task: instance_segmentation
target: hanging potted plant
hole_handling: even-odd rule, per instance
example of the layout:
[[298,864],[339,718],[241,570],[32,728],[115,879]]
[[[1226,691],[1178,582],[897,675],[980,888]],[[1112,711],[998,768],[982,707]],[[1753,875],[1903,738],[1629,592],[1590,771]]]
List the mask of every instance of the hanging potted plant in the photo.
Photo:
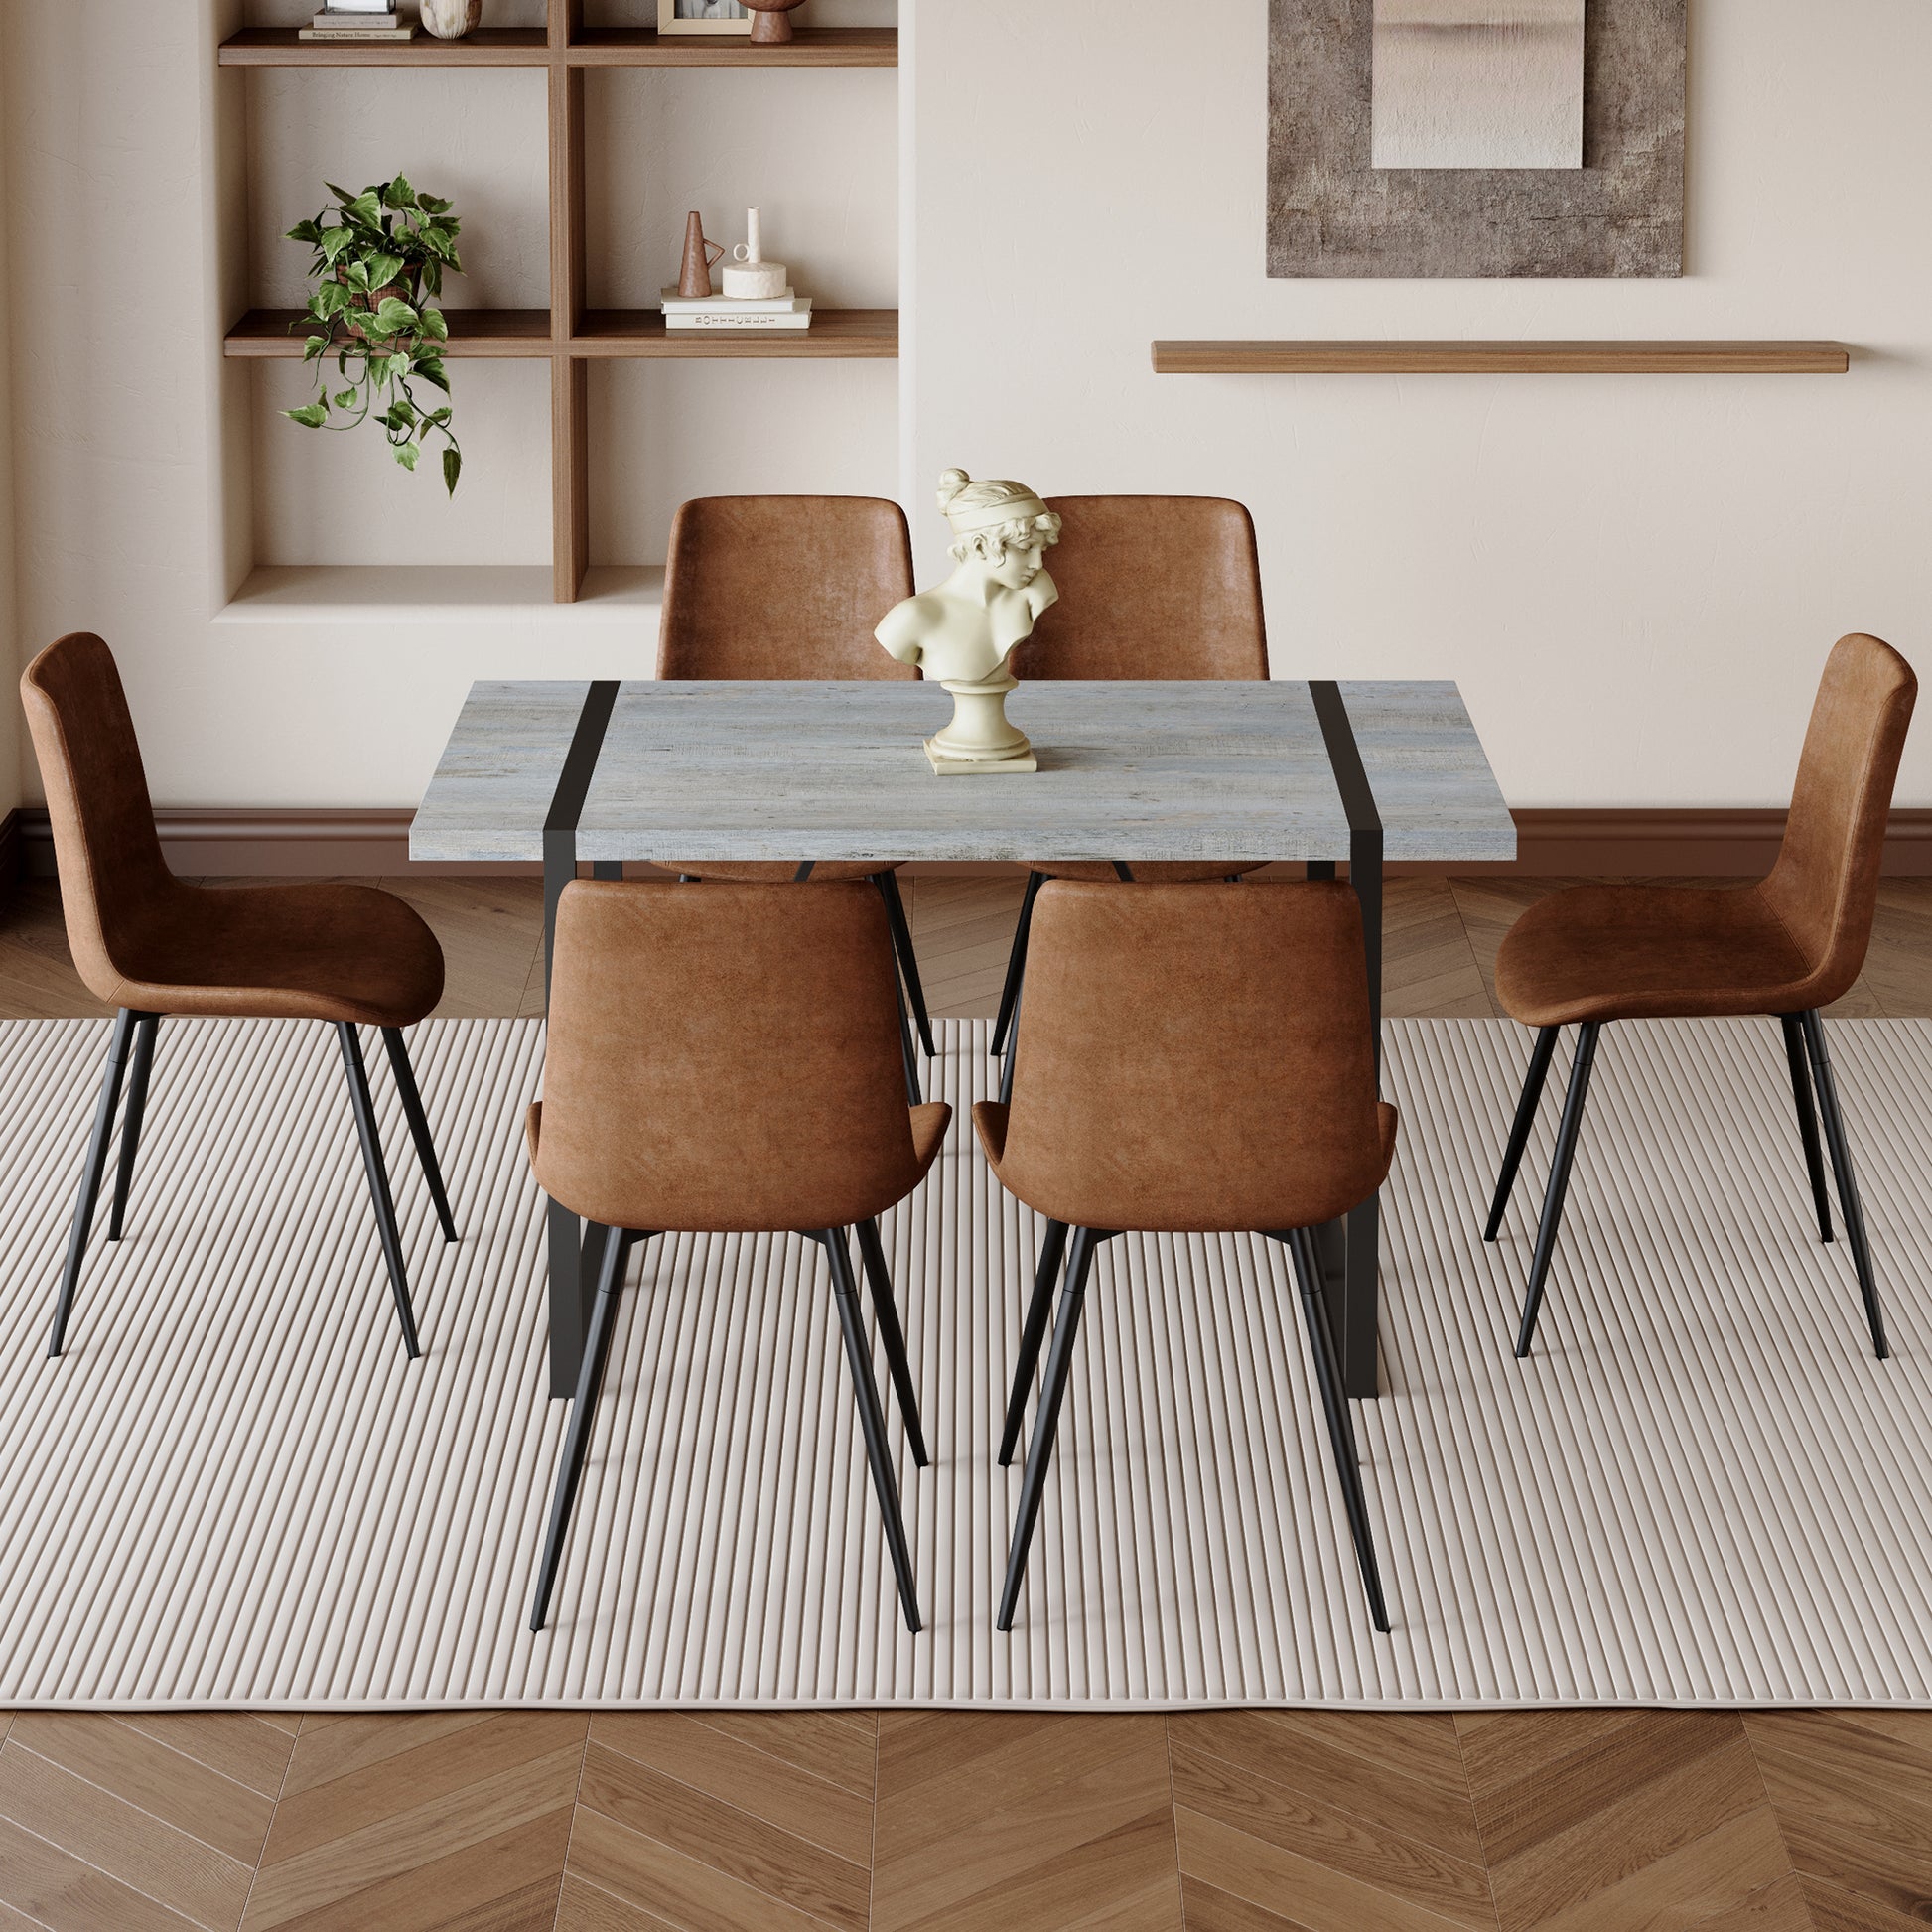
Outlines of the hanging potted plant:
[[[349,430],[371,416],[382,427],[397,462],[413,473],[431,437],[441,438],[443,479],[453,494],[461,472],[461,451],[450,427],[452,411],[447,399],[425,406],[414,385],[420,382],[449,397],[443,356],[449,329],[438,303],[444,269],[461,270],[456,241],[460,229],[449,201],[417,193],[401,175],[353,195],[329,183],[336,204],[288,232],[288,238],[311,246],[316,289],[296,327],[308,328],[304,360],[318,365],[317,399],[284,415],[306,428]],[[344,386],[332,392],[327,361],[332,357]]]

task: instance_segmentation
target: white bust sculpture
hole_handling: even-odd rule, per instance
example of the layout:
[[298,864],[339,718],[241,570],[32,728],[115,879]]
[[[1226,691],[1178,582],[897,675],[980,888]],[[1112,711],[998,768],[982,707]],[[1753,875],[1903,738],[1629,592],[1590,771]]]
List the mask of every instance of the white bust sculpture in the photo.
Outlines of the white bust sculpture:
[[916,665],[955,696],[954,719],[924,746],[933,769],[943,775],[1035,771],[1031,743],[1004,717],[1005,696],[1018,685],[1007,664],[1012,649],[1032,632],[1037,617],[1057,600],[1057,589],[1043,567],[1043,551],[1059,539],[1060,520],[1034,491],[1010,481],[972,481],[963,470],[947,470],[939,481],[938,501],[957,537],[950,551],[958,566],[940,585],[895,606],[875,631],[879,641],[896,659]]

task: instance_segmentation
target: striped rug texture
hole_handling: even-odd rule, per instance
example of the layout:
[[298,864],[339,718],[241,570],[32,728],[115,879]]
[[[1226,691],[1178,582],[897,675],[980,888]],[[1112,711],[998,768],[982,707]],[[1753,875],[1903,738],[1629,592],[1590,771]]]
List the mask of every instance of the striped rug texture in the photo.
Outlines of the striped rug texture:
[[0,1027],[0,1706],[373,1708],[526,1704],[1168,1706],[1206,1702],[1441,1706],[1932,1701],[1932,1023],[1832,1024],[1897,1357],[1870,1358],[1847,1251],[1815,1240],[1776,1028],[1698,1022],[1608,1030],[1536,1358],[1516,1363],[1509,1344],[1558,1099],[1553,1089],[1501,1243],[1481,1245],[1479,1220],[1529,1040],[1504,1022],[1396,1023],[1387,1081],[1404,1117],[1384,1235],[1383,1397],[1355,1408],[1395,1633],[1377,1637],[1362,1605],[1282,1252],[1245,1239],[1125,1238],[1103,1250],[1017,1630],[991,1623],[1018,1479],[991,1456],[1038,1225],[992,1182],[963,1119],[991,1072],[983,1025],[950,1024],[930,1083],[961,1115],[933,1178],[886,1227],[936,1463],[898,1467],[928,1629],[911,1638],[897,1619],[819,1253],[797,1238],[677,1238],[638,1257],[550,1630],[523,1627],[566,1406],[545,1400],[542,1224],[518,1130],[542,1064],[535,1022],[428,1022],[414,1046],[464,1239],[441,1243],[384,1069],[375,1078],[427,1354],[402,1357],[329,1030],[281,1023],[165,1024],[127,1239],[90,1252],[66,1360],[45,1359],[45,1333],[106,1024],[74,1020]]

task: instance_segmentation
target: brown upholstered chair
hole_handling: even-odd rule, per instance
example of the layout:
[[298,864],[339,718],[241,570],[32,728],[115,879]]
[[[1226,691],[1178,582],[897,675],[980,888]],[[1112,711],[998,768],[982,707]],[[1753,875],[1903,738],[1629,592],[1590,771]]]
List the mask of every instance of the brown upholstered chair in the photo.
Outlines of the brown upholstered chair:
[[1483,1238],[1496,1239],[1562,1027],[1580,1027],[1525,1296],[1516,1354],[1528,1355],[1549,1272],[1599,1035],[1610,1022],[1662,1018],[1775,1016],[1781,1024],[1799,1128],[1822,1241],[1833,1235],[1819,1137],[1820,1116],[1875,1355],[1888,1353],[1865,1228],[1819,1011],[1848,992],[1862,969],[1869,937],[1894,778],[1915,700],[1916,678],[1904,658],[1875,637],[1856,633],[1840,639],[1827,662],[1805,740],[1780,856],[1767,879],[1744,888],[1586,886],[1554,894],[1525,912],[1501,943],[1496,966],[1497,995],[1511,1017],[1538,1031]]
[[[1062,517],[1062,534],[1045,561],[1061,596],[1013,654],[1013,670],[1021,680],[1267,680],[1270,676],[1256,540],[1251,515],[1239,501],[1206,497],[1118,495],[1050,498],[1048,507]],[[991,1047],[996,1056],[1004,1049],[1020,1002],[1035,898],[1049,877],[1094,882],[1187,883],[1227,880],[1259,869],[1259,864],[1210,861],[1146,862],[1033,862],[1031,866]]]
[[845,1234],[856,1225],[886,1354],[916,1464],[927,1462],[908,1363],[876,1221],[920,1182],[938,1150],[952,1111],[942,1103],[906,1108],[897,1063],[888,922],[877,896],[853,881],[794,896],[737,883],[696,894],[668,884],[576,882],[565,888],[558,910],[543,1100],[530,1110],[528,1136],[534,1174],[548,1194],[588,1221],[601,1253],[595,1300],[530,1622],[543,1626],[584,1462],[629,1248],[659,1231],[800,1231],[824,1247],[874,1483],[908,1628],[919,1629],[913,1574]]
[[998,1627],[1010,1629],[1040,1502],[1094,1250],[1122,1230],[1264,1233],[1289,1248],[1338,1477],[1374,1623],[1389,1628],[1312,1231],[1366,1200],[1385,1180],[1395,1145],[1396,1110],[1378,1101],[1361,917],[1354,892],[1334,882],[1273,885],[1209,895],[1183,885],[1114,886],[1054,881],[1037,896],[1027,1030],[1018,1044],[1012,1104],[977,1104],[974,1125],[1002,1185],[1048,1219],[1006,1415],[999,1461],[1012,1461],[1063,1258],[1065,1275],[1012,1541]]
[[69,946],[80,977],[95,997],[118,1009],[58,1297],[49,1353],[62,1353],[126,1075],[128,1093],[107,1238],[119,1240],[142,1128],[160,1018],[167,1016],[320,1019],[336,1027],[371,1198],[407,1353],[419,1352],[401,1243],[357,1032],[364,1025],[379,1028],[445,1240],[458,1238],[402,1032],[429,1013],[441,997],[445,965],[435,934],[403,900],[373,888],[332,882],[205,889],[176,879],[162,855],[134,727],[112,654],[99,636],[76,632],[44,650],[24,672],[21,689],[47,792]]
[[[681,504],[672,522],[661,618],[657,675],[662,680],[780,680],[916,679],[917,671],[891,658],[872,633],[888,610],[914,592],[909,537],[903,511],[894,501],[865,497],[772,495],[699,498]],[[899,972],[925,1053],[935,1053],[928,1014],[894,863],[706,862],[672,865],[682,879],[736,883],[836,883],[870,879],[886,903]],[[916,1098],[916,1069],[906,1053],[906,1074]]]

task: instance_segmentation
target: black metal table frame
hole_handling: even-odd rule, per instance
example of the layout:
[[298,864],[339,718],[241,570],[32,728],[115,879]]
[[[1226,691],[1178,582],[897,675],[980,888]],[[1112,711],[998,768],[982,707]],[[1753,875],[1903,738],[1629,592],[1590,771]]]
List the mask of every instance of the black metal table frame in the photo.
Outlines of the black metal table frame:
[[[1308,681],[1349,830],[1349,877],[1361,904],[1378,1085],[1380,1080],[1383,929],[1383,827],[1339,687],[1332,679]],[[1364,1399],[1377,1396],[1379,1195],[1321,1231],[1320,1249],[1347,1395]],[[613,679],[591,683],[553,796],[543,830],[545,990],[547,1006],[557,906],[564,887],[578,875],[577,831],[621,685]],[[553,1200],[547,1210],[550,1340],[550,1392],[553,1399],[573,1396],[587,1334],[596,1256],[589,1255],[580,1218]],[[1306,861],[1309,878],[1334,878],[1337,861]],[[622,862],[601,861],[592,865],[593,878],[621,878]]]

